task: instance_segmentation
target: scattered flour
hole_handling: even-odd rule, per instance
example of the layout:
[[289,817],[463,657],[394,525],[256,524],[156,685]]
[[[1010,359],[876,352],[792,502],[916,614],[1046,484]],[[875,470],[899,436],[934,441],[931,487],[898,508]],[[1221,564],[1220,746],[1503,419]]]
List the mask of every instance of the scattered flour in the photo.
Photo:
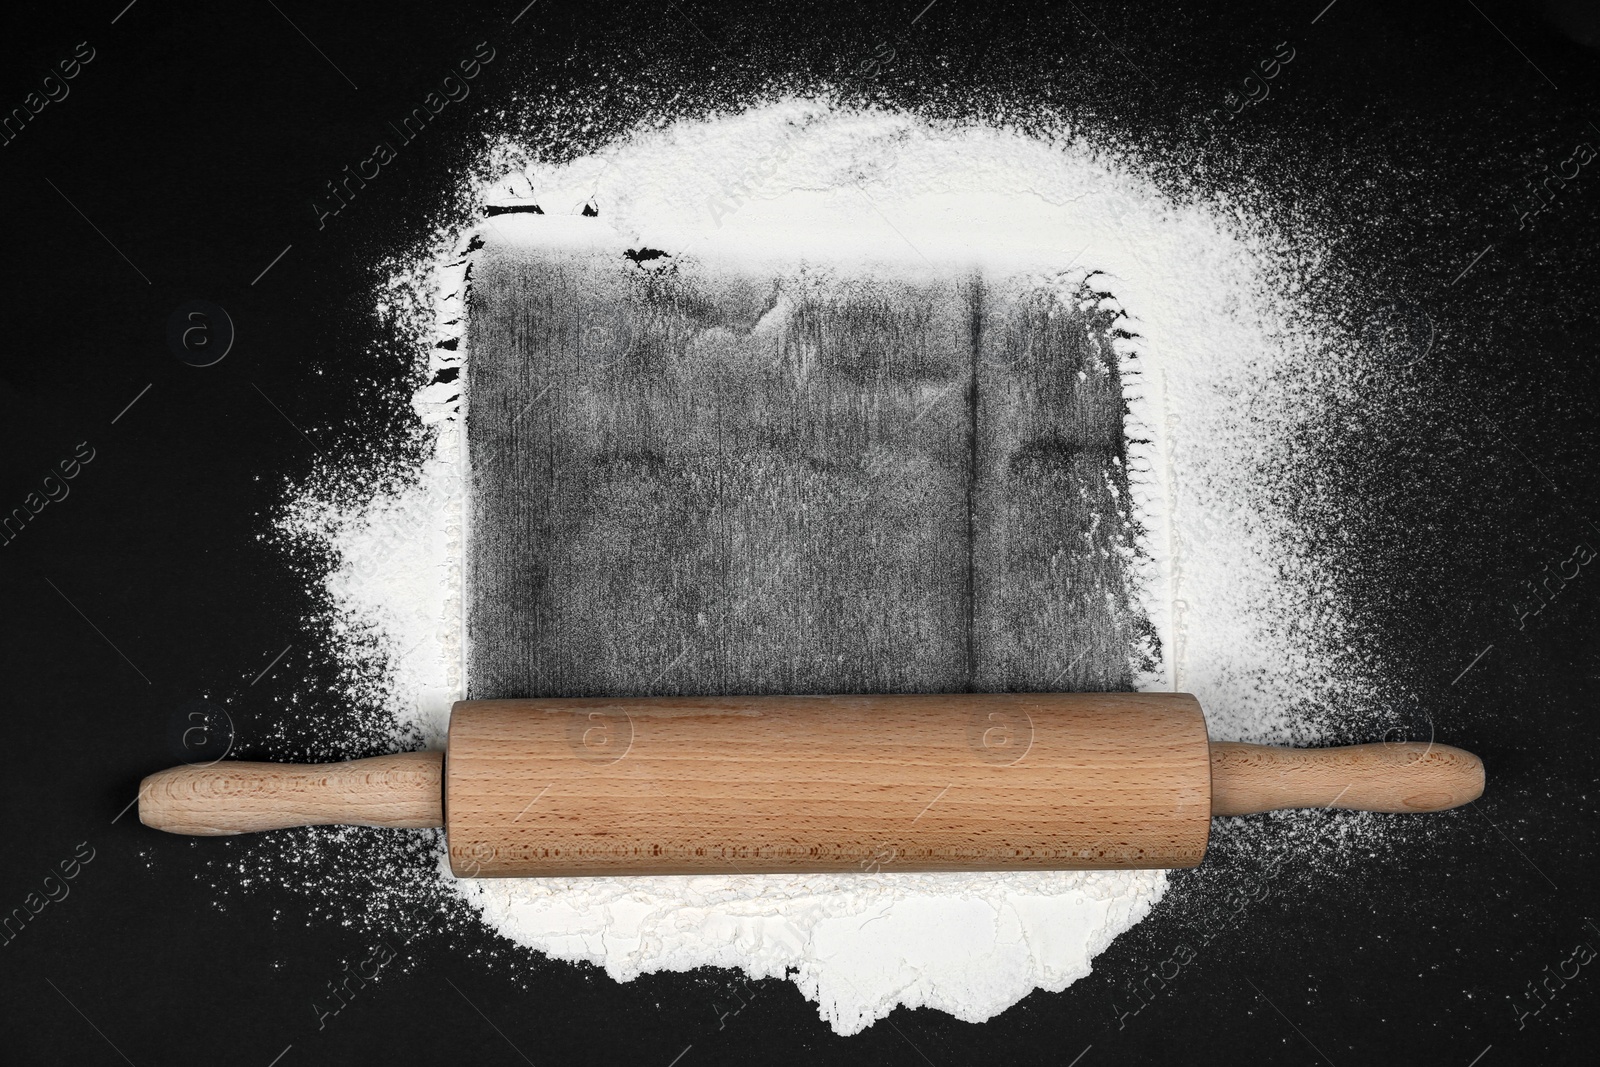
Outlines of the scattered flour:
[[[323,543],[336,559],[325,578],[336,621],[331,640],[354,656],[380,656],[384,691],[401,727],[395,742],[441,747],[449,704],[462,693],[463,381],[472,368],[465,333],[468,253],[481,228],[529,241],[589,208],[619,243],[732,262],[966,263],[1070,286],[1086,279],[1124,312],[1130,470],[1149,565],[1142,577],[1144,606],[1161,633],[1164,661],[1142,686],[1196,692],[1207,711],[1213,738],[1305,742],[1326,736],[1334,721],[1326,706],[1359,687],[1339,658],[1338,614],[1318,597],[1313,563],[1264,497],[1275,483],[1271,435],[1311,399],[1287,385],[1316,353],[1283,256],[1232,208],[1203,201],[1178,203],[1129,168],[1066,136],[1049,138],[989,127],[937,125],[909,115],[790,100],[736,114],[643,130],[593,155],[555,166],[527,162],[509,145],[497,150],[509,173],[478,192],[483,204],[542,208],[543,215],[493,214],[472,231],[447,234],[429,271],[432,340],[429,384],[413,401],[434,452],[400,487],[350,508],[307,491],[285,520],[291,534]],[[595,962],[620,982],[648,972],[715,966],[792,979],[839,1033],[855,1033],[900,1005],[936,1007],[966,1021],[986,1020],[1037,988],[1059,990],[1090,973],[1091,960],[1162,898],[1166,871],[452,880],[440,857],[439,876],[505,938],[559,959]],[[382,310],[403,312],[388,294]]]
[[568,879],[464,880],[459,886],[489,924],[511,939],[560,959],[598,963],[619,982],[653,971],[712,966],[741,969],[754,978],[790,977],[840,1034],[855,1033],[898,1006],[938,1008],[968,1022],[982,1022],[1038,988],[1059,990],[1090,973],[1090,961],[1119,933],[1145,916],[1165,886],[1164,872],[1047,872],[1022,875],[925,874],[791,875]]

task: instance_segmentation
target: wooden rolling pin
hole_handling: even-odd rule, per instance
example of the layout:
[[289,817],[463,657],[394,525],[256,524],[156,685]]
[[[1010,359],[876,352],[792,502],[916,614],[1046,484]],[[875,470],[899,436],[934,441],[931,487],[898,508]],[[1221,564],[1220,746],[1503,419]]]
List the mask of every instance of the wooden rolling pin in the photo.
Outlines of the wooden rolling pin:
[[145,825],[177,833],[214,835],[329,823],[392,827],[446,827],[451,868],[457,876],[509,876],[1191,867],[1203,860],[1211,817],[1308,806],[1412,813],[1444,810],[1478,798],[1485,782],[1477,756],[1439,744],[1401,743],[1303,750],[1209,741],[1200,705],[1185,693],[549,699],[457,702],[452,711],[447,752],[415,752],[312,767],[239,762],[169,769],[142,781],[138,810]]

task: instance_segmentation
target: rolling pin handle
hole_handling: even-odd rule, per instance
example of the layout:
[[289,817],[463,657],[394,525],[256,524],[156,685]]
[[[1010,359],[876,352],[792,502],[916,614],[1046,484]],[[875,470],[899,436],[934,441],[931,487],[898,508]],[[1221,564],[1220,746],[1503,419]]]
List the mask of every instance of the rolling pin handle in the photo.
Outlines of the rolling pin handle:
[[1387,812],[1436,812],[1463,805],[1482,796],[1485,779],[1483,764],[1477,756],[1457,748],[1429,743],[1382,743],[1319,749],[1295,749],[1229,742],[1211,742],[1212,815],[1238,815],[1293,808],[1333,808]]
[[155,829],[182,834],[216,836],[310,825],[335,824],[398,828],[443,827],[443,752],[430,751],[398,754],[324,765],[287,765],[227,760],[204,766],[181,766],[151,775],[141,782],[138,801],[140,822]]

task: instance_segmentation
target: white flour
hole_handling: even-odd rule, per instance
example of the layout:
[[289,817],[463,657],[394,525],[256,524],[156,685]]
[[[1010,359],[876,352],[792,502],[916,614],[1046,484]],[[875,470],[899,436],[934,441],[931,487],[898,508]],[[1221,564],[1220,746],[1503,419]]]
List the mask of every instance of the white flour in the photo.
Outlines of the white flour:
[[[646,130],[595,155],[560,166],[526,166],[509,147],[496,156],[516,169],[480,194],[490,203],[539,203],[545,215],[503,215],[483,221],[503,238],[533,240],[591,204],[620,243],[732,262],[968,263],[1067,286],[1087,276],[1125,311],[1131,471],[1151,565],[1141,593],[1163,641],[1164,664],[1144,685],[1199,695],[1215,738],[1306,742],[1324,735],[1330,721],[1317,702],[1358,688],[1338,663],[1338,615],[1309,591],[1318,587],[1294,535],[1262,500],[1275,475],[1269,442],[1280,419],[1315,399],[1287,390],[1312,347],[1284,294],[1295,291],[1278,254],[1230,208],[1173,202],[1131,170],[1069,138],[1048,141],[992,128],[934,126],[909,116],[790,101],[731,116]],[[1166,872],[452,880],[440,873],[504,937],[562,960],[595,962],[621,982],[646,972],[716,966],[793,980],[839,1033],[855,1033],[900,1005],[936,1007],[964,1020],[986,1020],[1037,988],[1059,990],[1089,973],[1091,959],[1147,913],[1167,888]],[[420,391],[414,407],[436,435],[434,457],[402,488],[350,509],[308,491],[288,517],[288,529],[328,544],[339,561],[326,578],[337,621],[332,639],[353,661],[381,663],[377,686],[408,738],[439,748],[450,702],[461,694],[462,426],[460,380]],[[451,233],[433,271],[432,330],[458,346],[432,349],[430,371],[472,368],[463,337],[466,233]],[[405,314],[399,296],[385,296],[382,311]]]

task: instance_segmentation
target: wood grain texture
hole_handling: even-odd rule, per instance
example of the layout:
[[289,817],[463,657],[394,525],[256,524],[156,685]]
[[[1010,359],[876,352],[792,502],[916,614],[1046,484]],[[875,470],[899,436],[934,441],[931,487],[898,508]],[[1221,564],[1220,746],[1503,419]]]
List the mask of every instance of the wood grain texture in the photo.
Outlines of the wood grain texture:
[[474,292],[494,310],[474,318],[469,441],[474,482],[470,574],[470,694],[490,696],[738,692],[764,693],[965,688],[966,607],[950,594],[966,577],[967,431],[960,404],[923,406],[962,377],[959,319],[942,293],[904,289],[833,303],[731,280],[704,288],[641,271],[620,257],[586,261],[517,258],[497,272],[486,262]]
[[1154,653],[1154,636],[1129,594],[1133,531],[1127,508],[1123,401],[1110,314],[1014,284],[954,272],[912,280],[803,269],[759,276],[661,257],[645,270],[615,250],[546,250],[499,242],[491,235],[475,261],[469,318],[468,441],[471,469],[467,612],[468,694],[475,697],[758,693],[1016,691],[1125,689]]
[[1129,481],[1123,368],[1113,348],[1119,313],[1100,308],[1095,294],[1083,289],[1071,298],[1027,284],[975,281],[968,286],[970,315],[974,323],[975,441],[973,460],[973,644],[971,688],[981,691],[1032,689],[1073,692],[1131,688],[1138,672],[1156,669],[1160,640],[1134,597],[1130,572],[1142,551]]
[[1228,742],[1211,744],[1213,814],[1240,815],[1285,808],[1325,807],[1386,812],[1425,812],[1445,810],[1472,801],[1482,794],[1485,780],[1483,764],[1477,756],[1457,748],[1429,743],[1381,743],[1322,749],[1295,749]]
[[138,800],[142,823],[167,832],[216,835],[330,823],[392,827],[447,826],[451,870],[464,877],[1182,867],[1201,862],[1212,817],[1302,806],[1423,813],[1455,807],[1481,796],[1485,771],[1475,755],[1447,746],[1411,743],[1305,750],[1209,742],[1198,702],[1183,693],[594,698],[457,702],[452,713],[448,757],[423,751],[313,767],[237,762],[175,768],[144,779]]
[[451,719],[445,807],[451,868],[460,876],[496,876],[1186,867],[1198,864],[1205,850],[1210,820],[1210,759],[1199,705],[1188,695],[1123,693],[681,698],[458,702]]
[[324,765],[289,765],[228,760],[207,766],[182,766],[154,774],[142,780],[139,793],[139,819],[147,826],[175,833],[214,836],[308,825],[340,824],[403,828],[442,826],[442,752],[413,752]]

